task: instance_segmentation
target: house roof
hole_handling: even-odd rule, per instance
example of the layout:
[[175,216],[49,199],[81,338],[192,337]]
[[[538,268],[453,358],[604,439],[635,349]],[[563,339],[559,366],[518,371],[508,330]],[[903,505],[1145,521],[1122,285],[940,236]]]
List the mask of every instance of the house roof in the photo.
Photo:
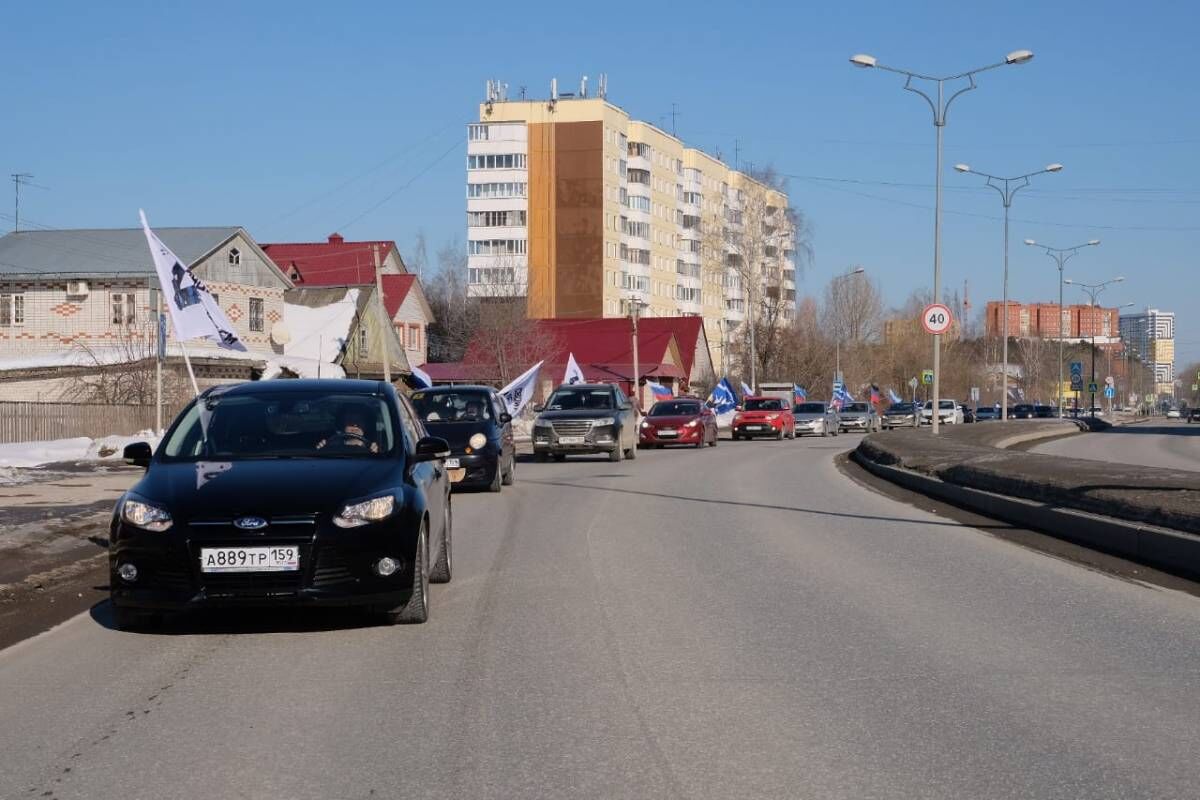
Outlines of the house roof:
[[299,277],[294,279],[296,283],[308,286],[341,286],[369,284],[375,281],[375,248],[379,247],[381,259],[393,251],[398,251],[393,241],[369,241],[347,242],[337,233],[329,236],[327,242],[301,243],[281,243],[263,244],[262,248],[275,263],[291,278],[298,273]]
[[418,292],[422,294],[421,303],[427,307],[427,303],[424,299],[417,276],[412,274],[405,274],[401,275],[381,275],[381,280],[383,288],[385,310],[389,318],[394,318],[413,287],[417,287]]
[[[10,233],[0,238],[0,275],[14,276],[107,275],[154,275],[154,265],[142,228],[107,229],[33,230]],[[154,228],[155,232],[189,267],[239,233],[251,238],[238,226],[219,227],[178,227]]]
[[[285,320],[292,338],[284,345],[284,354],[328,363],[335,363],[349,368],[347,361],[348,346],[361,326],[377,319],[374,302],[375,286],[368,285],[353,287],[307,287],[288,290],[285,294]],[[409,363],[396,330],[389,324],[377,329],[392,363],[400,372],[409,372]],[[364,367],[382,366],[382,359],[376,358],[363,362]]]

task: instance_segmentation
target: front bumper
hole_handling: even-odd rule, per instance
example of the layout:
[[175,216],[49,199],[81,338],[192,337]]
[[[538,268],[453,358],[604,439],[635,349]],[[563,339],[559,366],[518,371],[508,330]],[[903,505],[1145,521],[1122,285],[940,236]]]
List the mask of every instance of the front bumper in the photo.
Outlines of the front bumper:
[[798,421],[795,424],[795,429],[796,435],[809,435],[816,434],[820,432],[824,432],[823,421],[819,419],[818,420]]
[[903,416],[883,417],[881,423],[883,428],[906,427],[915,427],[917,424],[917,418],[911,416]]
[[[461,477],[454,481],[454,486],[468,487],[489,485],[494,479],[496,470],[500,468],[500,458],[497,452],[484,451],[470,454],[460,453],[452,453],[451,458],[458,460],[459,466],[456,471],[461,473]],[[448,466],[447,471],[454,475],[456,470]]]
[[843,430],[866,430],[868,426],[868,419],[842,419],[839,424],[839,427]]
[[620,437],[615,427],[611,425],[596,426],[572,436],[561,434],[551,427],[535,427],[533,431],[532,442],[535,455],[552,454],[589,454],[610,453],[620,447]]
[[[115,606],[172,611],[206,607],[251,606],[397,606],[407,601],[412,591],[416,533],[395,519],[344,531],[329,524],[330,531],[314,529],[277,532],[262,536],[241,535],[232,527],[191,528],[187,526],[165,533],[152,533],[122,525],[109,548],[111,599]],[[284,545],[299,548],[298,571],[213,573],[200,571],[201,547],[245,546],[250,547]],[[402,567],[386,579],[375,574],[371,566],[384,555],[399,560]],[[138,579],[132,583],[122,580],[116,569],[127,562],[138,567]]]
[[785,424],[781,419],[770,421],[759,421],[735,423],[731,429],[735,435],[748,437],[763,436],[775,436],[786,430]]
[[702,426],[691,427],[682,426],[672,429],[674,433],[666,433],[662,430],[657,428],[640,428],[639,435],[639,443],[644,444],[663,445],[687,443],[693,444],[704,439],[704,431]]

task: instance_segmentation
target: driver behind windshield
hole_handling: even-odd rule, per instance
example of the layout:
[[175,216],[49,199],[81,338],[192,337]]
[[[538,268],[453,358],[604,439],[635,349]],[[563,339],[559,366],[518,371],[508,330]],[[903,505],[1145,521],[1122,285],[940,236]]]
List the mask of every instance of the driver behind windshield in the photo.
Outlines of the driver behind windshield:
[[372,440],[367,433],[371,428],[368,422],[368,416],[362,408],[354,405],[348,405],[339,412],[338,428],[333,433],[317,442],[314,448],[321,450],[328,447],[332,449],[352,451],[356,448],[362,448],[372,453],[379,453],[379,443]]

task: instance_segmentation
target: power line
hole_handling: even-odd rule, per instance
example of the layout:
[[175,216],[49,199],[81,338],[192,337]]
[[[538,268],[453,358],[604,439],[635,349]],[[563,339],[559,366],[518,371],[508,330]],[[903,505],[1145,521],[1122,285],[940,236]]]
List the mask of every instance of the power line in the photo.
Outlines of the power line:
[[340,230],[345,230],[385,204],[409,187],[417,180],[429,171],[453,151],[462,145],[456,140],[452,145],[414,175],[406,182],[388,194],[379,201],[351,220],[339,226]]

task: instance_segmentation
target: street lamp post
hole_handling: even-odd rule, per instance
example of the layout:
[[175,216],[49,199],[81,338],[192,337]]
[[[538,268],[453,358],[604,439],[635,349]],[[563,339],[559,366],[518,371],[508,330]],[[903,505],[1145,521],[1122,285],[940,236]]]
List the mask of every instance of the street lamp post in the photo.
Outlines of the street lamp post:
[[1023,242],[1028,246],[1040,247],[1057,263],[1059,275],[1059,359],[1058,404],[1060,419],[1064,416],[1063,376],[1064,354],[1064,342],[1067,332],[1063,330],[1062,316],[1064,311],[1063,304],[1063,273],[1065,262],[1075,255],[1084,247],[1100,245],[1100,240],[1094,239],[1083,244],[1068,248],[1054,248],[1038,243],[1032,239],[1027,239]]
[[[1010,53],[1000,62],[954,75],[942,77],[929,76],[880,64],[874,56],[859,54],[850,57],[851,63],[862,68],[874,68],[905,75],[906,81],[903,88],[924,98],[933,113],[933,121],[936,131],[934,262],[933,299],[938,302],[941,291],[941,238],[943,131],[949,106],[959,95],[976,88],[975,76],[982,72],[1002,66],[1026,63],[1034,57],[1031,50],[1018,50]],[[939,432],[939,417],[938,413],[940,390],[940,336],[933,334],[933,373],[932,400],[934,411],[932,418],[931,433],[937,436]],[[965,79],[969,84],[945,98],[945,83]],[[936,99],[924,91],[912,85],[914,80],[936,84]]]
[[999,177],[974,170],[966,164],[956,164],[955,169],[961,173],[974,173],[986,179],[985,185],[995,189],[1000,193],[1004,208],[1004,255],[1003,278],[1003,323],[1001,403],[1001,420],[1008,419],[1008,373],[1009,305],[1008,286],[1009,262],[1009,214],[1011,205],[1016,192],[1030,184],[1030,178],[1040,174],[1055,173],[1062,171],[1062,164],[1053,163],[1040,170],[1015,177]]
[[[840,358],[840,330],[834,333],[835,341],[835,368],[834,383],[841,381]],[[859,266],[843,274],[834,277],[831,281],[831,286],[835,285],[839,282],[864,273],[866,268]]]
[[[1123,275],[1097,284],[1088,284],[1066,279],[1062,282],[1080,287],[1090,298],[1089,306],[1095,308],[1098,304],[1097,297],[1104,289],[1113,284],[1124,281]],[[1095,386],[1095,323],[1093,319],[1091,341],[1091,376],[1090,385]],[[1095,391],[1089,392],[1091,399],[1089,410],[1089,415],[1094,417],[1095,401]],[[1130,303],[1120,307],[1126,307],[1134,304]]]

